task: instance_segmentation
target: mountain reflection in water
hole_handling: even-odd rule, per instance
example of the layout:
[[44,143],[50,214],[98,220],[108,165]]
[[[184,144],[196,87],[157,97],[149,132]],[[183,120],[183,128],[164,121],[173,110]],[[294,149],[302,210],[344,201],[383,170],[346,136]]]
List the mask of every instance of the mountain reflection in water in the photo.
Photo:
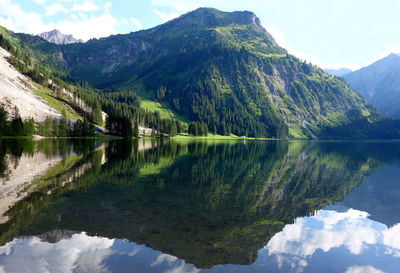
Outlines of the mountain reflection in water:
[[[27,197],[13,205],[7,212],[8,221],[0,226],[0,272],[42,272],[46,270],[64,272],[206,272],[300,272],[395,272],[399,268],[400,234],[397,215],[390,216],[389,211],[399,206],[398,202],[378,202],[379,209],[370,209],[374,204],[365,205],[351,200],[361,200],[365,193],[364,185],[378,189],[380,196],[389,196],[396,201],[400,186],[393,174],[399,171],[400,142],[371,143],[319,142],[202,142],[144,141],[136,142],[117,141],[105,143],[65,141],[52,147],[60,147],[69,153],[52,152],[63,156],[63,160],[35,179]],[[0,147],[2,158],[0,174],[10,172],[7,156],[21,157],[26,153],[23,148],[18,154]],[[30,143],[31,155],[42,151],[43,144]],[[376,214],[383,214],[388,221],[378,222],[381,218]],[[379,187],[382,182],[392,194]],[[370,198],[371,203],[377,203],[378,199]]]

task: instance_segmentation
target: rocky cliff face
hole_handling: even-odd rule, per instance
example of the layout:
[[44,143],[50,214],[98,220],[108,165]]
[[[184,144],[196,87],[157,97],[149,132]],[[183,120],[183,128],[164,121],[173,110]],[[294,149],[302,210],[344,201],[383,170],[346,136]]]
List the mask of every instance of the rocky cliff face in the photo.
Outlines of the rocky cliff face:
[[7,51],[0,47],[0,105],[9,113],[13,113],[14,109],[17,109],[22,119],[27,119],[32,117],[36,122],[42,122],[48,117],[61,117],[60,113],[59,113],[48,105],[44,100],[34,94],[35,86],[33,82],[27,77],[23,75],[10,65],[7,59],[10,55]]
[[66,44],[78,43],[82,43],[83,41],[79,39],[75,39],[72,35],[65,35],[56,29],[53,30],[48,32],[40,33],[38,36],[52,43],[61,45]]
[[58,163],[63,158],[59,157],[49,157],[42,153],[35,153],[34,155],[24,154],[18,158],[11,155],[6,155],[4,159],[7,169],[0,176],[0,198],[2,201],[0,204],[0,225],[8,220],[8,218],[5,214],[7,210],[20,200],[28,196],[33,186],[32,186],[31,182],[37,177],[44,174],[50,168]]

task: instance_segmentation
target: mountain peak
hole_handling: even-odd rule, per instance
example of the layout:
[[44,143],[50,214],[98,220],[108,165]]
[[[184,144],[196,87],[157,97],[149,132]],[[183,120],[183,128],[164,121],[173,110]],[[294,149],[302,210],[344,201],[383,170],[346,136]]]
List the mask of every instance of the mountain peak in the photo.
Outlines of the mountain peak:
[[79,43],[83,42],[83,41],[79,39],[75,39],[72,35],[68,35],[62,34],[59,30],[55,29],[52,30],[48,32],[44,32],[38,35],[40,37],[52,43],[57,44],[66,44]]
[[[179,17],[145,32],[150,33],[158,32],[163,34],[170,33],[175,37],[184,37],[188,35],[200,32],[213,30],[219,33],[226,32],[230,32],[224,34],[225,38],[229,38],[228,36],[235,40],[240,39],[244,42],[256,37],[263,37],[265,43],[274,46],[278,46],[276,42],[273,38],[262,25],[260,20],[253,12],[247,11],[240,11],[228,12],[217,10],[219,9],[202,7],[182,15]],[[283,52],[285,50],[279,50]]]
[[400,54],[396,53],[390,53],[389,55],[384,58],[385,59],[399,59],[400,58]]
[[48,32],[46,33],[53,34],[62,34],[58,29],[54,29]]
[[257,29],[265,32],[265,29],[263,28],[259,19],[255,14],[249,11],[243,11],[225,12],[214,8],[210,8],[202,7],[187,13],[162,25],[152,28],[155,30],[167,28],[169,29],[173,28],[178,32],[188,30],[192,31],[196,29],[203,29],[221,27],[225,27],[233,25],[252,25]]
[[252,12],[248,11],[243,11],[225,12],[214,8],[202,7],[181,16],[180,19],[191,17],[189,18],[195,18],[201,21],[200,22],[209,27],[221,27],[231,25],[254,25],[260,27],[261,25],[260,21],[256,15]]

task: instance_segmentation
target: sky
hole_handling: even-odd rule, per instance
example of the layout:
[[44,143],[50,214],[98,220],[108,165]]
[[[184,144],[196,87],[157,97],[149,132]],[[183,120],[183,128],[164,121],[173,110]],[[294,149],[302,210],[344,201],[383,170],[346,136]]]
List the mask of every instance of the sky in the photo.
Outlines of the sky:
[[103,37],[119,33],[127,33],[156,26],[199,7],[213,7],[224,11],[247,10],[254,12],[260,19],[265,27],[282,47],[286,48],[291,54],[324,68],[337,68],[344,67],[355,69],[365,66],[391,53],[400,53],[400,15],[400,1],[396,0],[213,0],[120,0],[116,1],[106,0],[0,0],[0,25],[17,32],[22,32],[36,34],[54,29],[58,29],[65,34],[72,34],[76,37],[84,40]]

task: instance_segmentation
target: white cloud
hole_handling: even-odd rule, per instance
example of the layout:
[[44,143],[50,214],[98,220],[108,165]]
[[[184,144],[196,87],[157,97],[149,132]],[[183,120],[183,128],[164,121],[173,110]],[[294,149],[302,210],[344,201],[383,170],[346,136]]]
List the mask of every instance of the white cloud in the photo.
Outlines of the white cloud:
[[75,3],[82,2],[82,0],[55,0],[58,2],[71,3]]
[[161,264],[165,262],[171,265],[173,263],[177,260],[177,258],[171,255],[167,254],[160,254],[154,262],[149,265],[152,267],[154,267]]
[[177,11],[183,13],[190,11],[203,6],[207,6],[204,0],[198,1],[196,2],[198,3],[188,3],[188,1],[184,0],[177,0],[173,1],[163,0],[152,0],[152,6],[157,7],[165,7],[176,10]]
[[162,22],[166,22],[176,18],[180,16],[182,14],[176,11],[172,11],[168,13],[164,12],[161,11],[157,9],[153,9],[153,12],[160,18]]
[[40,5],[44,5],[46,2],[46,0],[33,0],[34,2]]
[[[265,248],[270,256],[274,255],[277,259],[281,267],[284,264],[297,264],[296,267],[301,268],[318,250],[327,253],[336,248],[340,248],[348,250],[353,255],[361,256],[369,249],[376,249],[384,255],[390,256],[394,259],[400,258],[400,224],[394,226],[389,228],[383,224],[368,219],[368,213],[351,209],[346,212],[341,212],[322,210],[318,212],[315,216],[309,217],[298,218],[294,224],[286,225],[282,231],[273,237]],[[372,267],[353,267],[348,269],[348,273],[364,272],[379,273],[382,271],[373,271]],[[366,268],[370,270],[361,271]]]
[[21,9],[20,6],[13,3],[9,0],[2,0],[0,3],[0,25],[17,32],[38,33],[43,30],[46,29],[46,25],[44,24],[40,15],[36,13],[30,12],[26,12]]
[[181,264],[167,271],[164,272],[167,273],[198,273],[202,270],[193,267],[192,265],[188,264],[187,264],[183,261],[181,261]]
[[87,15],[84,13],[79,13],[78,15],[81,20],[87,20],[89,18],[88,15]]
[[135,17],[132,17],[128,18],[124,18],[120,20],[121,23],[125,25],[129,25],[127,26],[133,25],[135,29],[142,29],[143,27],[142,23],[136,18]]
[[371,266],[354,266],[349,268],[348,268],[345,273],[386,273],[382,271]]
[[92,2],[87,1],[82,3],[76,4],[75,4],[72,6],[71,11],[75,11],[86,12],[95,11],[99,9],[99,7]]
[[[117,34],[116,30],[120,22],[114,18],[111,14],[107,13],[89,16],[82,12],[78,14],[72,15],[70,17],[60,21],[52,23],[44,23],[42,16],[36,13],[23,10],[19,5],[15,4],[10,0],[0,0],[0,25],[17,32],[20,32],[36,34],[54,29],[57,29],[66,34],[71,34],[80,39],[87,40],[91,38],[98,38],[108,36],[112,34]],[[53,14],[64,11],[62,4],[61,6],[48,7],[48,13]]]
[[129,19],[132,24],[137,28],[139,29],[143,27],[142,23],[136,18],[134,17],[130,17]]
[[108,13],[110,12],[112,5],[112,3],[110,2],[106,2],[104,6],[105,11]]
[[5,272],[48,272],[52,271],[63,272],[71,272],[75,271],[86,272],[107,272],[103,262],[112,252],[110,248],[113,244],[115,240],[97,237],[89,237],[84,233],[74,235],[70,238],[61,240],[54,244],[42,241],[36,237],[21,239],[17,239],[9,243],[4,246],[0,247],[0,262]]
[[177,11],[181,13],[186,13],[200,7],[201,6],[190,5],[192,6],[182,5],[174,5],[173,8]]
[[119,23],[114,17],[109,14],[101,14],[103,15],[87,17],[83,20],[79,21],[63,21],[53,24],[53,28],[57,28],[64,33],[73,34],[75,37],[86,41],[91,38],[98,38],[107,36],[112,34],[116,34],[116,28]]
[[50,16],[55,15],[61,13],[67,13],[68,11],[62,4],[58,3],[52,3],[54,4],[45,7],[45,11],[47,16]]
[[[153,12],[160,18],[162,22],[166,22],[176,18],[183,14],[200,7],[200,5],[196,4],[188,4],[187,2],[183,2],[175,1],[174,2],[159,0],[153,0],[152,3],[153,8]],[[160,8],[165,9],[165,8],[170,11],[167,12],[160,10]]]
[[137,269],[135,272],[155,272],[176,273],[198,273],[200,270],[182,260],[170,255],[161,253],[144,246],[129,242],[125,240],[118,240],[118,243],[113,239],[89,236],[84,233],[78,233],[69,238],[63,239],[54,243],[46,242],[37,237],[27,237],[16,239],[0,247],[0,273],[5,272],[107,272],[111,271],[108,265],[108,260],[113,257],[124,257],[129,258],[129,263],[131,267]]

